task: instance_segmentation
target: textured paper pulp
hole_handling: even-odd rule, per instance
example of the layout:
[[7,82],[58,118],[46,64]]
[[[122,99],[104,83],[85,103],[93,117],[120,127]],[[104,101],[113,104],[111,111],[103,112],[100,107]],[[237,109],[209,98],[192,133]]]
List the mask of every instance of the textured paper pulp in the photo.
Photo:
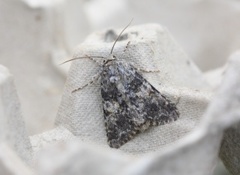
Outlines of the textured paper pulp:
[[17,152],[18,155],[25,161],[29,163],[31,159],[31,147],[29,139],[27,136],[24,122],[21,113],[20,109],[20,105],[16,90],[13,82],[13,78],[6,68],[1,65],[0,66],[0,142],[7,142],[12,149]]
[[[240,136],[240,51],[232,56],[229,62],[228,69],[226,73],[225,78],[222,84],[221,91],[221,99],[217,99],[218,102],[215,107],[216,112],[221,114],[218,120],[219,124],[223,129],[227,128],[224,134],[220,152],[220,156],[223,162],[229,171],[234,175],[240,174]],[[217,107],[221,106],[221,110],[217,111]],[[219,115],[215,115],[216,117]]]
[[111,151],[108,149],[103,149],[95,144],[91,144],[93,145],[81,143],[74,141],[69,141],[69,142],[51,146],[50,148],[42,150],[39,158],[38,169],[39,174],[44,175],[70,175],[68,174],[75,175],[94,175],[98,174],[107,175],[111,175],[115,174],[120,171],[134,160],[127,157],[122,156],[122,154]]

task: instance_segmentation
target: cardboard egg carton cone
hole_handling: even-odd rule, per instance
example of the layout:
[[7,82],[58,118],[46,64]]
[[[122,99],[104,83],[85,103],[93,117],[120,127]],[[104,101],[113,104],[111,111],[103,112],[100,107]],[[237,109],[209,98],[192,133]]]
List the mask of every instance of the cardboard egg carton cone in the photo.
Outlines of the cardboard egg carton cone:
[[[153,86],[170,99],[177,104],[180,114],[180,118],[175,122],[161,126],[153,127],[146,132],[140,134],[119,148],[124,152],[139,154],[159,150],[163,151],[166,146],[173,145],[183,138],[197,126],[212,94],[207,92],[208,86],[201,72],[187,56],[181,48],[176,43],[169,33],[166,28],[156,24],[148,24],[144,25],[129,27],[115,46],[113,53],[117,58],[123,60],[132,64],[136,67],[146,70],[160,70],[160,72],[150,73],[143,73],[143,75]],[[57,126],[62,126],[66,128],[81,140],[86,142],[90,141],[108,147],[103,117],[102,100],[100,93],[100,85],[98,81],[74,93],[71,92],[89,82],[99,69],[99,65],[88,59],[80,59],[72,62],[62,99],[56,119]],[[91,55],[108,57],[114,41],[121,29],[116,30],[110,30],[101,32],[97,32],[89,36],[75,51],[74,57],[78,57],[87,55]]]
[[26,162],[30,163],[32,157],[31,156],[32,150],[31,146],[30,141],[26,132],[25,124],[21,113],[21,108],[20,104],[14,83],[13,76],[9,73],[8,69],[0,65],[0,102],[1,100],[0,107],[0,142],[6,142],[17,154],[20,157]]

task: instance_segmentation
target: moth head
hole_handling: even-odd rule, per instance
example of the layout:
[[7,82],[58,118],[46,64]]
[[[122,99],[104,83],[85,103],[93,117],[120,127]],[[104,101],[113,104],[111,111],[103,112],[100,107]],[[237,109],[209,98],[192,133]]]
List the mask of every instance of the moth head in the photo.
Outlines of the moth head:
[[114,60],[116,60],[116,56],[115,56],[111,54],[110,55],[108,58],[104,58],[102,61],[102,64],[105,65]]

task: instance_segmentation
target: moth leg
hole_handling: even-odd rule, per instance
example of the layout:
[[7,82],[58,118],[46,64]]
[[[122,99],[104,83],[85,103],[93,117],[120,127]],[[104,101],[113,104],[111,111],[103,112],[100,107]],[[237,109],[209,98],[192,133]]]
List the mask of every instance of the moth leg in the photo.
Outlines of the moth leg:
[[124,50],[125,53],[128,48],[130,44],[130,42],[129,40]]
[[[87,58],[93,61],[99,65],[101,64],[92,57],[88,55],[86,55],[86,59]],[[102,58],[104,57],[100,57],[98,58]]]
[[157,69],[155,70],[152,69],[152,70],[141,68],[137,68],[138,71],[142,72],[151,73],[155,72],[159,72],[161,71]]
[[72,93],[73,93],[82,89],[88,86],[89,85],[90,85],[96,81],[97,79],[98,81],[99,76],[100,78],[101,72],[99,72],[93,76],[92,80],[80,87],[72,91]]
[[94,59],[95,58],[105,58],[101,56],[90,56],[86,55],[82,57],[76,57],[65,61],[60,64],[61,65],[74,60],[80,59],[87,58],[95,62],[100,65],[101,65],[99,62]]

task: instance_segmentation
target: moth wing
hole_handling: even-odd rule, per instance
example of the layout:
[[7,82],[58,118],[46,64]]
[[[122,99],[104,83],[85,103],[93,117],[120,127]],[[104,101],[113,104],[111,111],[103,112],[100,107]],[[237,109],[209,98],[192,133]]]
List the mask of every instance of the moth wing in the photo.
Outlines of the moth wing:
[[109,67],[105,67],[102,74],[101,92],[103,100],[103,107],[105,123],[108,141],[110,147],[118,148],[124,144],[140,132],[142,132],[147,129],[151,126],[157,125],[161,125],[175,120],[179,117],[179,113],[176,107],[176,105],[171,102],[165,97],[157,90],[145,79],[139,74],[132,65],[116,62]]

